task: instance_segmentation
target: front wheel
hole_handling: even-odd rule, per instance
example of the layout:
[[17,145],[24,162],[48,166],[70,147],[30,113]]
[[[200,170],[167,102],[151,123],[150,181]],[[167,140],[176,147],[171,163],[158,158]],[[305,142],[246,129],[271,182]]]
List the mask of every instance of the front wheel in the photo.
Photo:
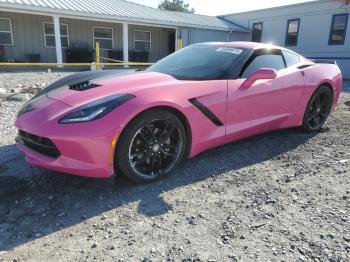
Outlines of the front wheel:
[[186,133],[183,125],[179,119],[173,114],[165,110],[154,109],[143,113],[134,119],[126,128],[123,132],[117,146],[116,157],[117,168],[130,179],[139,182],[150,182],[163,177],[176,167],[179,162],[183,159],[186,151]]
[[313,94],[308,103],[307,107],[305,111],[304,116],[302,127],[305,131],[314,132],[320,130],[326,121],[330,114],[333,102],[333,94],[331,89],[327,86],[323,85],[316,89],[316,90]]

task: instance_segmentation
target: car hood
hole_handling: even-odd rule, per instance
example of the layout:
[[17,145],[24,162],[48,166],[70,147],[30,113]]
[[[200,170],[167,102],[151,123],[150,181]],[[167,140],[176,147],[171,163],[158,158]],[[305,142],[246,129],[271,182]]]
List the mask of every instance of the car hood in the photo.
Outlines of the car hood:
[[75,107],[80,106],[85,104],[107,96],[117,94],[133,94],[136,90],[151,88],[157,86],[164,85],[168,82],[177,81],[171,76],[154,72],[127,72],[121,73],[114,70],[108,70],[100,72],[86,72],[73,75],[62,79],[54,83],[43,90],[37,96],[46,95],[52,99],[58,100],[70,106]]

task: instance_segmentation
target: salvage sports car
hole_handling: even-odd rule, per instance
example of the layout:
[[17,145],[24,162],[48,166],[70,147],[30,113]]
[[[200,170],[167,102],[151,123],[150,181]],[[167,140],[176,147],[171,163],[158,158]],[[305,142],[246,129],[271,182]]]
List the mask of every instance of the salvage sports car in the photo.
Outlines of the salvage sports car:
[[315,63],[288,49],[257,43],[233,42],[196,44],[183,49],[161,60],[143,72],[135,72],[118,75],[117,71],[84,72],[61,79],[44,89],[23,107],[19,113],[16,125],[19,131],[17,140],[19,149],[25,153],[26,160],[32,165],[82,176],[97,177],[108,177],[115,173],[122,173],[131,179],[142,182],[159,179],[175,168],[180,161],[186,157],[192,158],[203,151],[226,143],[271,130],[301,126],[306,131],[316,131],[320,129],[336,105],[342,85],[342,75],[336,64],[328,63]]

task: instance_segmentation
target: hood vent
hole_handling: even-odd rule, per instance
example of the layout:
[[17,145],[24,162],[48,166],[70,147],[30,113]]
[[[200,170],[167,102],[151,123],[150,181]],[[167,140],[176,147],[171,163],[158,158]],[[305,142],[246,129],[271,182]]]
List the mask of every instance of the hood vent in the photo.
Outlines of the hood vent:
[[100,85],[92,83],[88,80],[86,81],[85,81],[69,85],[69,89],[77,91],[83,91],[94,88],[100,86]]

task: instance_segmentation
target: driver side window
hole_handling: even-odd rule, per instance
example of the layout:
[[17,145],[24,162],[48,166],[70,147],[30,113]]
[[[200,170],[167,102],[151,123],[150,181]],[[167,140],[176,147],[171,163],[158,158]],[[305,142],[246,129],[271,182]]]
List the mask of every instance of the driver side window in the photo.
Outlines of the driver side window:
[[254,73],[257,69],[264,68],[269,68],[274,69],[277,71],[285,68],[285,64],[282,55],[280,51],[271,51],[273,52],[265,51],[259,51],[254,54],[253,54],[252,58],[248,60],[247,64],[243,67],[243,71],[241,74],[241,78],[247,78],[250,74]]

